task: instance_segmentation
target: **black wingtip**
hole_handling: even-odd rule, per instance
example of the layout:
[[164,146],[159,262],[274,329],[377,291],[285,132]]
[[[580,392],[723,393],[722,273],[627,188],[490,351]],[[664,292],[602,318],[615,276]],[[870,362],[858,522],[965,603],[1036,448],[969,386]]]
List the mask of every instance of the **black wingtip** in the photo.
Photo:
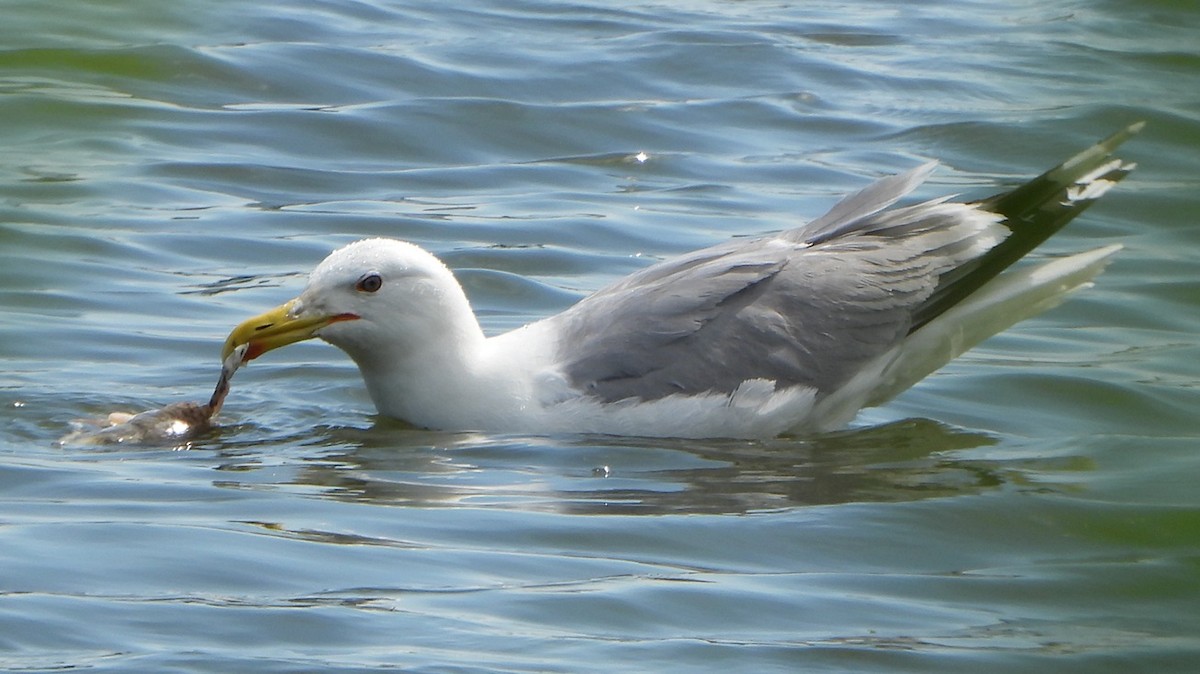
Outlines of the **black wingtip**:
[[[1146,121],[1138,121],[1127,126],[1015,189],[983,200],[979,203],[983,209],[1001,214],[1011,219],[1010,225],[1017,228],[1035,212],[1043,208],[1059,193],[1086,178],[1091,174],[1113,160],[1112,155],[1118,147],[1143,129]],[[1115,182],[1124,177],[1133,166],[1119,163],[1112,168],[1121,170],[1120,175],[1106,178]],[[1040,238],[1045,239],[1071,218],[1067,218]]]
[[986,254],[944,275],[933,295],[917,312],[911,331],[915,331],[973,293],[980,287],[1041,244],[1087,208],[1110,188],[1129,174],[1136,165],[1113,157],[1116,148],[1143,129],[1146,122],[1138,120],[1017,188],[974,203],[978,208],[1003,216],[1002,224],[1012,230],[1005,239]]

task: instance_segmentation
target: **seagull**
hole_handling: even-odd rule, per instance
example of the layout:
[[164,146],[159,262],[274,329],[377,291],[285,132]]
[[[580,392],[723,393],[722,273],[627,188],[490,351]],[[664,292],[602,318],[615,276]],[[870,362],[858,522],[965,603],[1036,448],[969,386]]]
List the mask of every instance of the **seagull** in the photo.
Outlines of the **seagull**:
[[732,240],[653,264],[601,289],[562,312],[499,335],[486,337],[454,273],[432,254],[411,243],[388,239],[361,240],[336,250],[315,268],[300,296],[235,327],[224,344],[223,361],[243,346],[246,362],[288,344],[317,337],[345,351],[357,365],[378,413],[422,428],[543,434],[572,433],[695,438],[762,438],[829,431],[849,424],[861,409],[886,402],[986,338],[1055,305],[1091,283],[1122,246],[1110,245],[1009,269],[1136,168],[1111,153],[1144,125],[1139,121],[1019,187],[981,200],[961,203],[945,197],[905,206],[894,205],[931,175],[933,162],[870,184],[806,225],[755,238]]

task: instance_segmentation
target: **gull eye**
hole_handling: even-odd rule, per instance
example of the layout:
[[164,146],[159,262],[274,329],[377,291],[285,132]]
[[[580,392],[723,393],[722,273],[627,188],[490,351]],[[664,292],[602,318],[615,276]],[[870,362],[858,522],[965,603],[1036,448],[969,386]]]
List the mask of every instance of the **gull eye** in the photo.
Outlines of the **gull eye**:
[[376,272],[369,272],[359,278],[355,285],[356,290],[368,293],[373,293],[379,290],[382,286],[383,281],[381,275]]

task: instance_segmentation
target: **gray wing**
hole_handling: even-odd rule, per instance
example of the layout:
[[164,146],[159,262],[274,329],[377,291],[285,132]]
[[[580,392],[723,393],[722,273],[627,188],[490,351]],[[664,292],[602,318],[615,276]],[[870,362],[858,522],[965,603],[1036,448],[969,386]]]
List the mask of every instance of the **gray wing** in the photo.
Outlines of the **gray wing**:
[[806,226],[769,237],[725,243],[651,266],[595,293],[553,319],[560,334],[559,357],[565,374],[574,386],[605,402],[631,398],[651,400],[673,394],[730,393],[745,379],[769,379],[782,386],[805,385],[825,394],[837,389],[871,359],[901,342],[912,326],[914,311],[934,292],[940,274],[986,252],[1005,236],[995,216],[969,206],[938,201],[880,212],[919,184],[932,168],[932,164],[878,182],[839,203],[830,213]]

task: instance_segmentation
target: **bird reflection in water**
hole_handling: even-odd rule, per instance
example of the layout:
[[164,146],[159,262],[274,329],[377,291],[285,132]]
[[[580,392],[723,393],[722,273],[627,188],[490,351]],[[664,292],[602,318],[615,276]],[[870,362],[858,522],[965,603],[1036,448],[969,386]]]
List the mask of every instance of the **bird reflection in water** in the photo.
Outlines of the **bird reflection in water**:
[[[1023,488],[1034,483],[1029,472],[1087,469],[1058,459],[965,452],[998,444],[996,437],[919,418],[811,437],[754,441],[654,440],[600,436],[527,437],[417,431],[383,418],[373,428],[326,427],[317,431],[324,435],[304,441],[309,455],[287,472],[272,464],[275,476],[322,497],[384,506],[435,507],[463,506],[579,514],[659,515],[666,514],[742,514],[807,506],[862,502],[901,502],[979,493],[1008,486]],[[256,455],[231,456],[225,471],[255,473],[259,467]],[[248,477],[228,484],[241,487],[263,484]],[[1035,488],[1053,488],[1039,481]]]

